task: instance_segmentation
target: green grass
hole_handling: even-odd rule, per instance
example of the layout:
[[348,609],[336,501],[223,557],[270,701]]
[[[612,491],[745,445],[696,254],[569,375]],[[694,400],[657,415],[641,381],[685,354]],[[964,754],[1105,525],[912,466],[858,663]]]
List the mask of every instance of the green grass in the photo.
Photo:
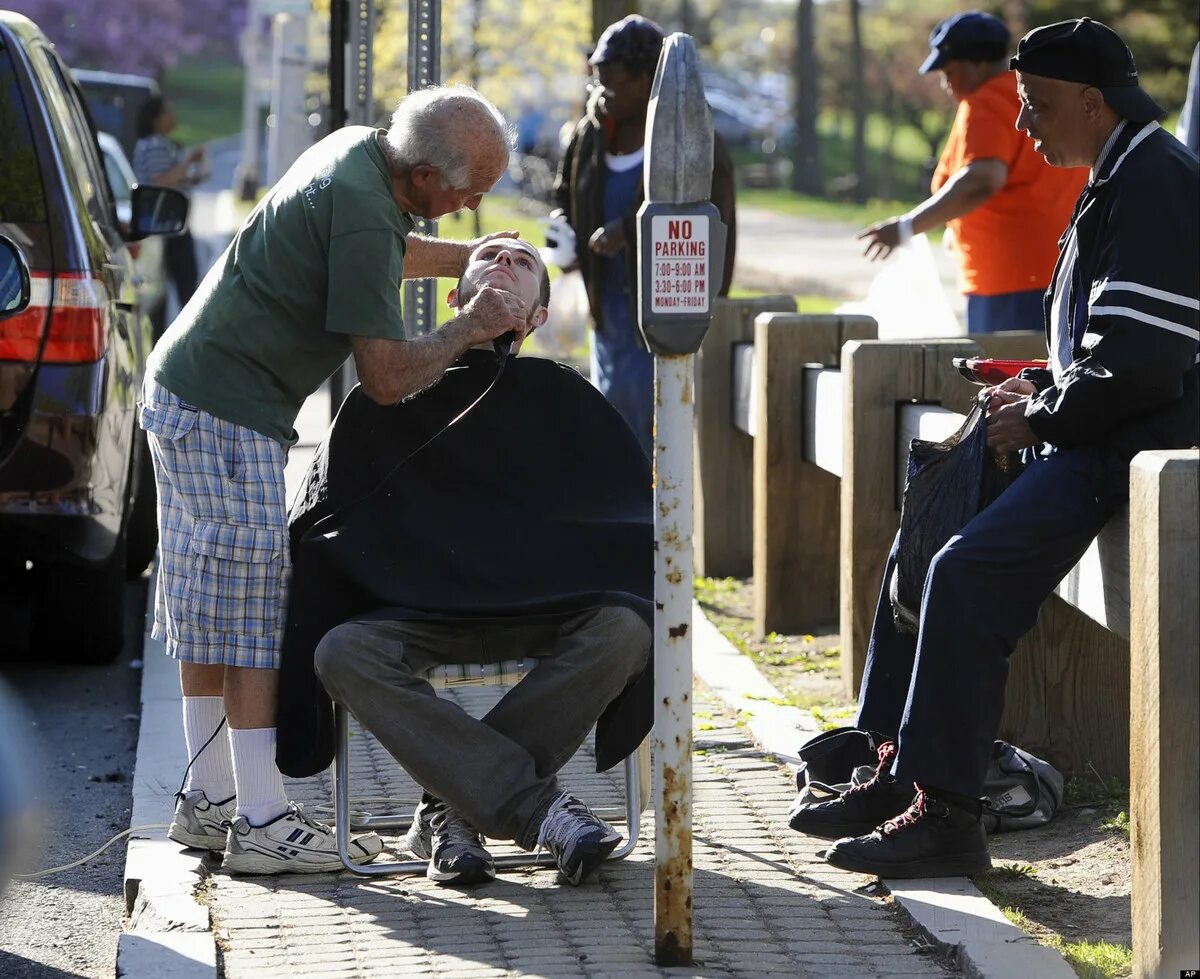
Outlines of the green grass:
[[1117,777],[1102,778],[1092,769],[1092,775],[1073,776],[1067,782],[1064,789],[1064,803],[1074,807],[1121,805],[1127,804],[1129,795],[1128,786]]
[[990,902],[1000,908],[1005,918],[1041,943],[1058,951],[1081,979],[1122,979],[1132,974],[1132,951],[1129,946],[1105,941],[1070,941],[1033,923],[1021,907],[1004,903],[1012,898],[1000,889],[1004,880],[1036,876],[1036,869],[1027,865],[997,865],[990,871],[971,879]]
[[1124,945],[1102,941],[1092,942],[1088,941],[1068,942],[1061,939],[1049,944],[1057,948],[1081,979],[1115,979],[1132,975],[1132,949]]
[[[798,312],[809,314],[819,314],[830,313],[845,302],[845,299],[816,294],[796,294],[795,298]],[[765,291],[739,287],[735,282],[730,289],[729,298],[734,299],[748,299],[757,298],[770,294]]]
[[1120,834],[1128,838],[1130,834],[1130,822],[1128,814],[1125,810],[1121,810],[1116,816],[1101,822],[1101,826],[1106,829]]
[[239,63],[188,59],[165,72],[162,85],[164,94],[174,106],[178,122],[173,138],[188,146],[235,134],[241,131],[243,82],[243,69]]

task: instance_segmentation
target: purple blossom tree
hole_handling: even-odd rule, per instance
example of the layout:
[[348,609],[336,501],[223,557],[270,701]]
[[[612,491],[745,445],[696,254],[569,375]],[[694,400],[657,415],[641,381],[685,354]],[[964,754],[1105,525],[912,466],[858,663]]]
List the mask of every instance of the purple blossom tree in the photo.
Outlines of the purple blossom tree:
[[25,15],[38,24],[70,66],[156,75],[180,58],[214,46],[234,50],[245,22],[246,0],[53,0],[4,0],[4,6]]

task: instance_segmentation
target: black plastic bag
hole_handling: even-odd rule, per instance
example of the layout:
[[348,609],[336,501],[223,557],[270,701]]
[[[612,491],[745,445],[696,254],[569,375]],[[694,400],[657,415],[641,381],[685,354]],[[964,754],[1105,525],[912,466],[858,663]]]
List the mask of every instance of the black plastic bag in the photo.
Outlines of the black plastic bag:
[[977,514],[987,507],[1015,479],[1020,467],[1013,455],[1001,466],[986,446],[986,421],[981,405],[975,405],[958,431],[941,443],[914,438],[911,442],[903,499],[895,569],[888,587],[897,629],[916,635],[918,630],[922,594],[931,561],[938,551]]

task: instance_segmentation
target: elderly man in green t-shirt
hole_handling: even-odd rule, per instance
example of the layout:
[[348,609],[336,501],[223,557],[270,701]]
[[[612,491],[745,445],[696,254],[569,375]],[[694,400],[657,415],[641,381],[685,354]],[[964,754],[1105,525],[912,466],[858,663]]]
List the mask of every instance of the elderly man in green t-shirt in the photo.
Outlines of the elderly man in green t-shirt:
[[[431,385],[465,350],[511,331],[521,340],[529,327],[520,300],[508,293],[484,286],[455,320],[429,335],[406,340],[398,293],[402,278],[460,275],[475,244],[413,236],[414,216],[430,218],[477,205],[506,168],[512,133],[498,110],[471,88],[424,89],[402,100],[387,131],[351,126],[332,134],[304,153],[253,211],[150,357],[140,416],[153,459],[159,498],[160,561],[152,633],[180,663],[186,745],[191,761],[168,836],[183,845],[225,852],[224,865],[233,872],[329,872],[342,866],[331,830],[288,801],[275,761],[275,726],[280,646],[290,570],[284,476],[287,449],[297,441],[293,423],[304,400],[351,354],[365,393],[379,403],[392,404]],[[375,858],[382,844],[370,833],[352,842],[352,854],[361,862]],[[252,830],[230,853],[226,827],[243,816]],[[228,738],[219,735],[223,717],[228,719]]]

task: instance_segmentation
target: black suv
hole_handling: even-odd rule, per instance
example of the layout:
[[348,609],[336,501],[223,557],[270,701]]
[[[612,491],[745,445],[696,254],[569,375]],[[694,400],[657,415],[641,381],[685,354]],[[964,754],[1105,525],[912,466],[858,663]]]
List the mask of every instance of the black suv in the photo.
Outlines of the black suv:
[[156,544],[153,479],[145,441],[137,427],[135,405],[152,339],[150,321],[138,304],[134,271],[126,242],[154,233],[179,233],[186,219],[187,199],[177,191],[153,187],[134,188],[129,225],[120,225],[97,145],[95,130],[76,82],[40,30],[25,17],[0,10],[0,280],[8,289],[0,299],[0,575],[29,583],[30,649],[38,655],[97,662],[112,659],[122,649],[125,577],[139,575],[151,562]]

